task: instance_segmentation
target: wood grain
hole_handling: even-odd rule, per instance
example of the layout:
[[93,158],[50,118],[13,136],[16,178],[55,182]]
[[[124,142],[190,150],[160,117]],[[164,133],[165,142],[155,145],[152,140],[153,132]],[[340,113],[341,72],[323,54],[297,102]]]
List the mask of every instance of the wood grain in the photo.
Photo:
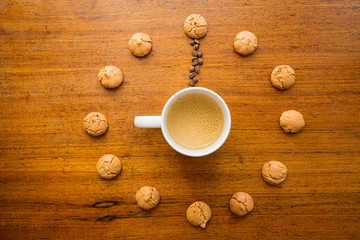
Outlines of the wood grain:
[[[276,0],[262,1],[156,1],[72,0],[44,1],[6,0],[0,2],[0,89],[1,93],[0,110],[0,239],[201,239],[360,239],[360,206],[360,1],[280,1]],[[187,86],[192,47],[182,28],[184,19],[191,13],[200,13],[208,20],[209,34],[200,42],[205,62],[201,69],[198,86],[209,88],[220,94],[228,104],[232,115],[232,129],[227,142],[216,152],[209,156],[195,159],[179,155],[166,143],[159,129],[135,129],[132,118],[139,115],[158,115],[169,97]],[[123,170],[119,177],[111,181],[100,180],[94,168],[99,157],[107,153],[112,153],[122,158]],[[272,187],[263,182],[260,174],[262,165],[269,160],[281,160],[289,169],[288,179],[279,187]],[[205,201],[212,209],[213,215],[206,229],[193,228],[185,219],[186,208],[195,200]],[[82,118],[91,111],[98,111],[107,116],[110,127],[106,135],[95,139],[86,135],[82,128]],[[289,64],[296,71],[296,84],[288,91],[279,91],[270,85],[270,75],[274,67],[281,64]],[[235,191],[245,191],[253,196],[255,203],[254,212],[244,218],[236,217],[228,211],[228,201]],[[292,108],[303,113],[307,125],[303,131],[294,135],[285,134],[279,127],[278,120],[281,113]],[[232,47],[233,38],[241,30],[250,30],[259,38],[259,47],[253,55],[242,57],[235,53]],[[153,38],[153,50],[147,58],[136,58],[127,50],[127,41],[134,32],[145,32]],[[162,199],[158,207],[148,212],[141,210],[135,203],[135,191],[143,185],[155,186],[160,192]],[[123,85],[115,90],[105,90],[97,80],[97,73],[102,67],[111,64],[121,68],[125,76]]]

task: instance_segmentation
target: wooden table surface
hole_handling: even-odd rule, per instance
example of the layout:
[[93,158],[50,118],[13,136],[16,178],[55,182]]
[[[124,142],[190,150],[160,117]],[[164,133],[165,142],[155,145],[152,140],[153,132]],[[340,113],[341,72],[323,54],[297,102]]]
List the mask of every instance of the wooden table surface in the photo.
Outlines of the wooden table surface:
[[[0,130],[0,239],[7,239],[309,239],[360,239],[360,1],[255,1],[251,0],[231,1],[159,1],[71,0],[47,1],[3,0],[0,4],[0,77]],[[220,94],[227,103],[232,115],[232,128],[226,143],[212,155],[200,158],[185,157],[174,151],[165,141],[159,129],[136,129],[133,124],[134,117],[140,115],[159,115],[169,96],[188,86],[188,71],[191,61],[191,47],[183,29],[183,21],[191,13],[201,13],[208,21],[208,35],[200,42],[205,62],[201,69],[198,86],[211,89]],[[110,181],[102,180],[97,175],[95,166],[99,157],[109,152],[120,157],[123,164],[122,175]],[[213,215],[205,230],[193,227],[186,220],[185,213],[188,206],[196,200],[204,201],[211,207]],[[269,160],[279,160],[288,167],[288,177],[280,187],[270,187],[261,178],[261,166]],[[288,91],[279,91],[271,86],[270,77],[273,68],[283,63],[292,66],[296,73],[296,84]],[[88,136],[83,130],[82,119],[91,111],[102,112],[107,118],[110,126],[106,135],[96,138]],[[282,132],[278,121],[280,113],[293,108],[303,113],[307,125],[302,132],[292,135]],[[230,213],[228,205],[231,194],[241,190],[251,194],[255,202],[254,210],[247,217],[236,217]],[[242,57],[234,52],[232,45],[235,35],[242,30],[252,31],[259,38],[259,47],[253,55]],[[145,32],[153,38],[153,50],[147,58],[135,58],[127,48],[128,39],[136,32]],[[145,211],[136,206],[135,191],[143,185],[155,186],[161,192],[161,202],[154,210]],[[125,81],[118,89],[108,90],[102,87],[97,80],[98,71],[105,65],[115,65],[122,69]]]

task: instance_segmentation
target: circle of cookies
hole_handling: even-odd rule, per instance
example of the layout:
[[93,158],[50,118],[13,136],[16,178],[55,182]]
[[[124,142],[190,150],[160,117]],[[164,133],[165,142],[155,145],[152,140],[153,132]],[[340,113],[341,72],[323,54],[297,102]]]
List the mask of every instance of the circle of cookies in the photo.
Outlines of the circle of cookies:
[[84,130],[90,135],[93,136],[98,136],[102,135],[107,131],[108,127],[108,123],[106,117],[102,114],[98,112],[91,112],[84,118],[83,123]]

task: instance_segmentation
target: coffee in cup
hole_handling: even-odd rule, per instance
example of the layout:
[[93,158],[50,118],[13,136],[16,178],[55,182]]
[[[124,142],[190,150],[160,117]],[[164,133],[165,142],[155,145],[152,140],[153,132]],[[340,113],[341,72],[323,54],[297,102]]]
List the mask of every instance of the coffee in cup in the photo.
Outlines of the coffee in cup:
[[217,94],[209,89],[198,87],[189,87],[174,94],[166,103],[162,111],[161,116],[137,116],[134,120],[134,126],[141,128],[161,128],[163,135],[165,139],[171,147],[180,153],[192,157],[200,157],[208,155],[220,148],[226,140],[229,134],[231,126],[231,117],[230,112],[224,100]]
[[188,149],[200,149],[211,145],[218,139],[223,129],[224,122],[223,115],[220,107],[214,99],[207,95],[200,93],[187,93],[176,99],[169,108],[166,118],[166,125],[170,136],[176,143]]

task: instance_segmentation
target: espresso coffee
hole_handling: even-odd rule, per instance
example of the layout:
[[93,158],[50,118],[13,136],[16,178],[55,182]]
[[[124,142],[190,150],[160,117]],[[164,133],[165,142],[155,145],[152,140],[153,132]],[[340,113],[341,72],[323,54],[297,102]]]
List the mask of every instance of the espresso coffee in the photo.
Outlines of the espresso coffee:
[[190,149],[199,149],[207,147],[216,141],[222,132],[224,120],[223,118],[223,114],[219,106],[214,99],[204,94],[198,93],[188,93],[176,99],[170,107],[167,114],[166,121],[167,129],[171,137],[175,142],[184,147]]

